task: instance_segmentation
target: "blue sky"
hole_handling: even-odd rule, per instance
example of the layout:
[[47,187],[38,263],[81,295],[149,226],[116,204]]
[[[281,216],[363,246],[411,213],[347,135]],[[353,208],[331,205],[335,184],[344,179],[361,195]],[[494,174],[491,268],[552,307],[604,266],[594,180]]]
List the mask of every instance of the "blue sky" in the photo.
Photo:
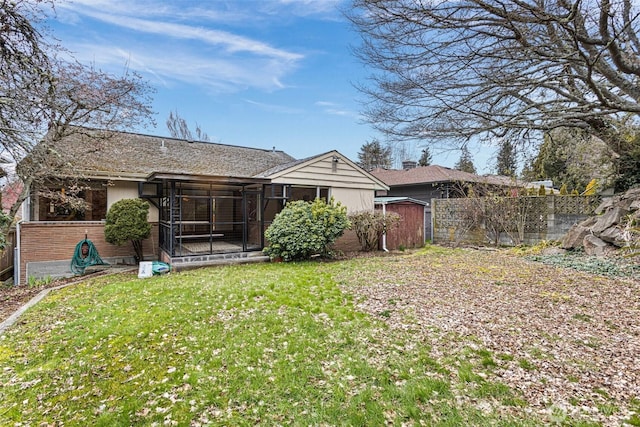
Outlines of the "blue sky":
[[[93,63],[104,71],[120,74],[126,66],[141,73],[155,89],[153,108],[156,113],[156,127],[138,130],[153,135],[169,135],[165,123],[170,111],[177,111],[194,130],[196,122],[215,142],[270,149],[274,146],[299,159],[335,149],[355,161],[362,145],[375,138],[385,140],[360,120],[361,96],[353,84],[364,80],[369,73],[350,52],[359,37],[339,11],[349,0],[75,0],[57,3],[55,17],[50,23],[53,34],[82,63]],[[476,167],[481,174],[491,171],[485,166],[487,151],[471,148]],[[435,154],[434,163],[450,167],[459,159],[459,152]],[[414,143],[406,150],[417,159],[421,148]]]

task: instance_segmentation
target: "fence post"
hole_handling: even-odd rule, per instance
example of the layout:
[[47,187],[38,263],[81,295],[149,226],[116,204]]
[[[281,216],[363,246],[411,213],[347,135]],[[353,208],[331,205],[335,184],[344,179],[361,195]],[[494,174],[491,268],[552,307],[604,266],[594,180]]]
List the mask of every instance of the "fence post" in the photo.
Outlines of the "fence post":
[[548,238],[549,230],[555,230],[556,221],[555,214],[556,213],[555,206],[555,195],[546,195],[547,209],[547,227],[545,231],[544,236],[541,236],[541,240],[549,240]]
[[437,208],[436,209],[437,199],[432,198],[431,201],[431,243],[434,244],[436,243],[436,219],[435,221],[436,216]]

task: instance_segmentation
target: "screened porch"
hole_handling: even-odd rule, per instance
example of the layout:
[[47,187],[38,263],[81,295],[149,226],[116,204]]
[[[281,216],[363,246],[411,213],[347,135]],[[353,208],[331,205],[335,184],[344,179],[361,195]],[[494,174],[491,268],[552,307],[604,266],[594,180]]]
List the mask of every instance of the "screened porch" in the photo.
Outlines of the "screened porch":
[[156,178],[152,192],[157,192],[157,197],[151,197],[141,189],[141,195],[157,203],[159,214],[159,247],[171,257],[189,257],[205,255],[259,251],[264,247],[264,231],[284,204],[284,186],[270,186],[267,180],[218,181],[199,182],[195,180],[161,179]]

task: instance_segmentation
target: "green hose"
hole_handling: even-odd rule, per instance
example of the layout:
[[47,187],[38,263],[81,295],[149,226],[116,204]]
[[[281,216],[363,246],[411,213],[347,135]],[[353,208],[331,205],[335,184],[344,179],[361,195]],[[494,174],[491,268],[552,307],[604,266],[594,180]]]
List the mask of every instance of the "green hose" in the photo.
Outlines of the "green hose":
[[[97,250],[92,242],[86,238],[77,243],[71,263],[71,272],[76,275],[82,275],[87,267],[94,265],[108,265],[108,263],[104,262],[100,257]],[[87,252],[83,257],[82,246],[87,243]]]

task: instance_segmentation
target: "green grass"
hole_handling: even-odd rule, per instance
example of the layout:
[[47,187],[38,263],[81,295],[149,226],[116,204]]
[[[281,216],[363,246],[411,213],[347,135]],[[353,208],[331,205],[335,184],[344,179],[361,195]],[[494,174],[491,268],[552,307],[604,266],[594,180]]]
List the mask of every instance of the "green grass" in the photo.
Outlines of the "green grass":
[[[420,425],[539,425],[541,421],[522,415],[518,418],[493,409],[495,405],[523,406],[522,400],[510,388],[491,378],[491,371],[503,360],[482,349],[445,360],[434,360],[428,345],[408,331],[391,333],[382,318],[373,318],[356,311],[351,297],[341,291],[331,273],[351,269],[356,261],[326,264],[271,264],[204,269],[146,279],[125,275],[99,278],[55,292],[29,311],[0,340],[0,425],[43,425],[60,423],[67,426],[190,425]],[[488,402],[480,408],[477,401]]]

